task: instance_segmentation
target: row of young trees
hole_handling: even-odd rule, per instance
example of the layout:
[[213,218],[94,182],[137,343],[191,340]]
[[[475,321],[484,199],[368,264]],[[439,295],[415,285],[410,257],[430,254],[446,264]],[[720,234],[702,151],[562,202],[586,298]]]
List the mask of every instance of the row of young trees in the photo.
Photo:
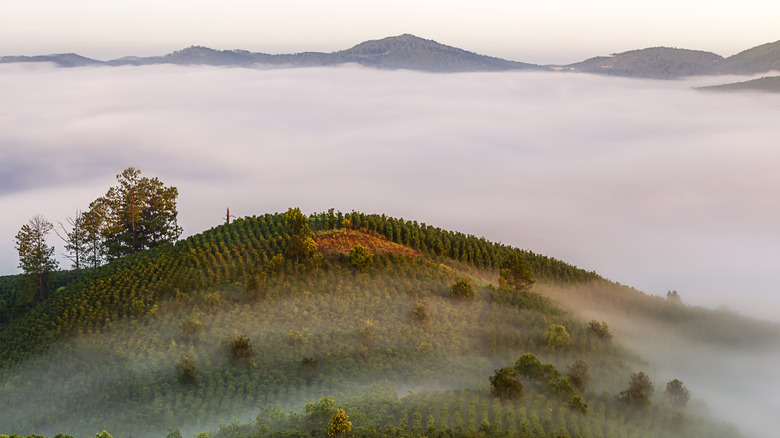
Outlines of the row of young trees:
[[46,241],[53,230],[64,242],[64,255],[70,260],[78,278],[84,268],[96,268],[108,261],[120,258],[136,252],[176,241],[183,230],[178,226],[176,202],[178,191],[177,187],[166,186],[157,178],[142,177],[140,170],[130,167],[117,175],[117,185],[108,189],[106,194],[91,202],[88,210],[76,212],[75,217],[68,217],[64,225],[61,221],[58,228],[43,216],[37,215],[21,228],[15,239],[15,247],[19,254],[20,262],[19,266],[23,272],[23,289],[41,303],[48,297],[50,276],[58,267],[54,247]]

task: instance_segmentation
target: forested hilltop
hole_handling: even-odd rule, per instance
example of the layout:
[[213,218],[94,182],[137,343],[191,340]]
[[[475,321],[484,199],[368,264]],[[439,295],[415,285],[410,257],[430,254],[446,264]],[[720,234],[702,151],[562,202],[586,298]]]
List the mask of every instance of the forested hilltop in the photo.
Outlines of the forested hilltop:
[[[776,327],[683,305],[678,299],[651,297],[555,259],[417,222],[374,214],[325,212],[307,215],[293,208],[286,212],[241,218],[177,242],[130,253],[83,272],[56,274],[55,291],[41,303],[7,317],[0,338],[0,433],[115,437],[412,436],[601,437],[739,437],[739,432],[710,418],[680,380],[654,381],[643,359],[623,347],[611,330],[609,318],[588,320],[560,305],[579,301],[597,307],[609,301],[615,314],[632,312],[674,328],[696,323],[700,330],[689,334],[700,341],[724,344],[765,342],[777,334]],[[13,276],[0,278],[4,299],[13,289]]]

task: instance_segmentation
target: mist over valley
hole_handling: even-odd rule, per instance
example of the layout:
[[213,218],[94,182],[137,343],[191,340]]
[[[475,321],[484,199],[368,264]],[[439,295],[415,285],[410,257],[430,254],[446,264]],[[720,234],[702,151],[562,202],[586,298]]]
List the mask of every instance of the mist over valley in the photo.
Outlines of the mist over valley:
[[[62,68],[40,63],[0,64],[0,201],[2,205],[0,262],[5,274],[17,274],[13,237],[34,213],[61,222],[106,192],[122,169],[133,166],[178,188],[178,222],[189,241],[110,264],[92,279],[67,284],[46,304],[3,325],[5,339],[29,339],[33,350],[4,344],[1,380],[6,396],[36,381],[23,405],[5,407],[15,429],[0,433],[71,433],[57,427],[70,424],[81,433],[100,424],[122,428],[115,436],[157,436],[177,427],[186,437],[210,430],[230,437],[224,426],[233,419],[269,430],[308,421],[305,404],[332,395],[359,428],[389,417],[397,425],[422,432],[424,425],[460,424],[476,433],[484,419],[521,436],[563,427],[573,436],[620,436],[634,429],[647,436],[668,436],[680,420],[662,396],[667,381],[680,378],[693,395],[678,436],[758,436],[777,428],[773,365],[777,360],[780,281],[774,273],[779,254],[780,186],[777,113],[780,97],[772,94],[700,92],[696,87],[748,80],[756,76],[700,77],[668,81],[535,71],[435,73],[377,70],[358,65],[271,69],[162,65]],[[488,377],[530,351],[563,373],[578,359],[590,363],[592,386],[581,392],[590,412],[580,417],[539,381],[523,380],[526,396],[509,404],[491,399]],[[306,214],[325,261],[320,265],[288,254],[290,226],[282,214],[294,205]],[[650,427],[614,400],[634,372],[647,371],[655,384]],[[500,271],[518,248],[537,283],[503,294]],[[350,233],[374,252],[374,264],[365,270],[329,244]],[[249,336],[257,352],[249,365],[226,356],[224,343],[235,331]],[[415,246],[401,226],[450,242],[465,242],[459,258],[435,245]],[[551,347],[543,336],[555,323],[566,327],[573,341],[567,348]],[[469,278],[478,294],[474,302],[453,299],[450,287],[461,278]],[[190,355],[200,373],[195,386],[180,385],[182,355]],[[266,296],[255,302],[246,296],[250,277],[265,272]],[[274,422],[257,414],[270,403],[299,415]],[[588,329],[589,320],[607,321],[615,337],[606,343]],[[185,319],[201,323],[198,341],[182,336]],[[411,315],[417,302],[423,302],[431,320],[417,324]],[[386,240],[411,249],[412,257],[396,247],[385,254]],[[466,256],[468,244],[480,249],[480,262]],[[22,330],[44,315],[47,328]],[[317,372],[308,372],[303,358],[316,358]],[[226,207],[240,222],[224,226]],[[427,389],[398,400],[398,392]],[[674,289],[683,303],[665,298]],[[82,402],[95,387],[93,405]],[[78,419],[67,418],[80,405]]]

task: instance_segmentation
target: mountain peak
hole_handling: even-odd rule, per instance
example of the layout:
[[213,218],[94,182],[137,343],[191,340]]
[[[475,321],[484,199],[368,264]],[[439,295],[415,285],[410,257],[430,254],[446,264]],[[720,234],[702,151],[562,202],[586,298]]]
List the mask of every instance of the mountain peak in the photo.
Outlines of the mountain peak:
[[371,40],[360,43],[349,49],[333,53],[346,58],[347,61],[385,69],[409,69],[436,72],[493,71],[531,69],[546,70],[545,67],[481,55],[458,48],[442,44],[430,39],[425,39],[408,33],[376,40]]
[[694,50],[665,47],[652,47],[613,54],[607,57],[597,57],[566,66],[569,69],[582,72],[604,74],[617,76],[659,79],[672,79],[684,76],[713,74],[714,68],[724,59],[719,55],[709,52]]

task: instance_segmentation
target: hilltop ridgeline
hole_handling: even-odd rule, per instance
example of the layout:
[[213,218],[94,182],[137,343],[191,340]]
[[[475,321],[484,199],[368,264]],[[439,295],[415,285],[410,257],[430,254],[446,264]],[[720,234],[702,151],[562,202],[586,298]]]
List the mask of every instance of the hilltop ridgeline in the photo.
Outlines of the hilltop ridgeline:
[[100,61],[73,54],[61,54],[30,56],[0,56],[0,63],[29,62],[50,62],[62,67],[76,67],[94,65],[120,66],[125,65],[150,65],[159,64],[289,68],[302,67],[331,66],[352,63],[374,68],[394,70],[403,69],[431,72],[466,72],[489,71],[570,71],[639,78],[672,79],[689,76],[733,74],[738,75],[751,75],[780,70],[780,40],[749,49],[727,58],[710,52],[664,47],[649,48],[596,57],[568,65],[546,66],[508,60],[482,55],[408,34],[362,42],[349,49],[329,53],[317,52],[304,52],[292,54],[269,54],[238,50],[216,50],[195,45],[163,56],[145,57],[130,56],[108,61]]
[[[4,322],[0,335],[0,423],[4,433],[89,436],[105,428],[117,436],[190,436],[219,427],[210,437],[334,437],[328,420],[348,414],[354,437],[427,435],[440,437],[577,436],[626,435],[629,430],[643,436],[740,437],[733,428],[721,426],[700,410],[683,411],[688,395],[678,380],[684,403],[652,400],[652,385],[646,373],[632,373],[634,366],[647,366],[613,338],[606,321],[587,323],[551,299],[557,287],[560,302],[612,311],[618,320],[642,315],[675,332],[675,336],[725,348],[759,343],[776,336],[776,327],[761,326],[741,318],[689,307],[676,300],[651,297],[555,259],[413,221],[373,214],[329,212],[305,216],[296,208],[285,213],[240,218],[177,242],[135,252],[73,277],[58,279],[59,289],[39,305]],[[637,380],[648,390],[635,397],[625,384]]]
[[[85,279],[65,287],[0,333],[0,363],[25,358],[30,352],[40,352],[60,337],[85,330],[99,330],[122,318],[142,316],[153,310],[159,300],[191,291],[207,289],[215,285],[236,283],[268,269],[275,272],[289,269],[295,272],[304,267],[287,254],[290,236],[283,214],[243,218],[169,245],[120,258],[85,275]],[[373,233],[390,243],[402,246],[427,257],[443,258],[454,263],[463,263],[476,269],[497,269],[510,254],[520,253],[536,279],[557,282],[587,281],[600,278],[597,274],[580,269],[559,260],[498,244],[471,235],[443,230],[423,223],[355,212],[345,214],[330,212],[312,215],[309,220],[313,231],[323,231],[353,227]],[[387,252],[391,256],[409,255],[397,250]],[[323,249],[327,249],[331,242],[322,242]]]

